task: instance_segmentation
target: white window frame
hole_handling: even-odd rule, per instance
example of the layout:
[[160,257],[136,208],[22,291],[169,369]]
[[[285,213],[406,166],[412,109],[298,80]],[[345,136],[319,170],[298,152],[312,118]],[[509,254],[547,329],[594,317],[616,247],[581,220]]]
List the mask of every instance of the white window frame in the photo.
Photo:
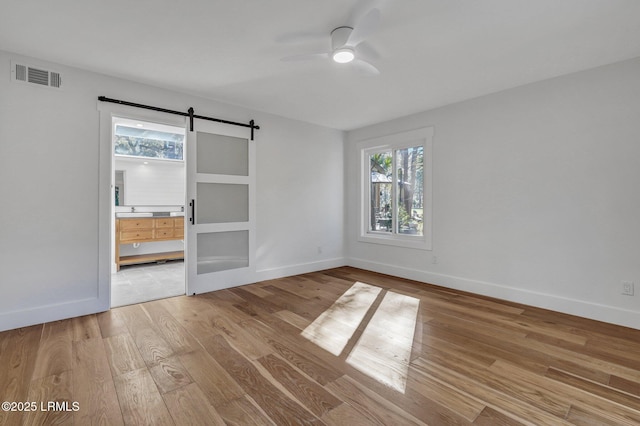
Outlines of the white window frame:
[[[360,141],[358,145],[361,160],[360,169],[361,182],[360,187],[360,196],[361,202],[359,218],[359,234],[358,241],[369,243],[380,244],[425,250],[432,250],[432,164],[433,126]],[[403,149],[422,145],[423,152],[423,235],[400,234],[395,231],[389,232],[373,231],[369,229],[371,200],[370,179],[370,155],[382,151]],[[395,184],[393,190],[394,226],[397,219],[397,200]]]

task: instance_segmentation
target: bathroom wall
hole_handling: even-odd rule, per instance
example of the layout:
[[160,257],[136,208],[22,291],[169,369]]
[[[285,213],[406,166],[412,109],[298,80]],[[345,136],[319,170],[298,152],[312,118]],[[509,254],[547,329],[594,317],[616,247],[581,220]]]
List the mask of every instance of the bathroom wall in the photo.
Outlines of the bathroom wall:
[[125,194],[124,205],[130,206],[143,205],[183,205],[185,198],[185,162],[122,157],[114,156],[114,170],[125,170]]

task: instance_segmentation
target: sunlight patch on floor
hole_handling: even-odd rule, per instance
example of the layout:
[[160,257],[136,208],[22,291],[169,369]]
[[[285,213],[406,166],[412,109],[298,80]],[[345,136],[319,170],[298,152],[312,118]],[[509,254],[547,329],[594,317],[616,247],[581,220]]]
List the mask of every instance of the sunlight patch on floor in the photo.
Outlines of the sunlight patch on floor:
[[408,370],[412,348],[417,317],[419,308],[419,299],[412,297],[388,291],[360,338],[348,357],[347,362],[355,368],[367,375],[396,390],[405,393]]
[[378,287],[359,282],[357,282],[349,289],[328,309],[324,312],[302,332],[302,336],[338,357],[350,339],[382,289]]
[[[359,337],[357,342],[346,358],[346,362],[368,376],[402,393],[405,391],[420,302],[419,298],[384,290],[384,296]],[[360,282],[356,283],[342,295],[332,306],[317,317],[301,334],[307,339],[336,356],[340,355],[364,319],[383,289],[379,287]]]

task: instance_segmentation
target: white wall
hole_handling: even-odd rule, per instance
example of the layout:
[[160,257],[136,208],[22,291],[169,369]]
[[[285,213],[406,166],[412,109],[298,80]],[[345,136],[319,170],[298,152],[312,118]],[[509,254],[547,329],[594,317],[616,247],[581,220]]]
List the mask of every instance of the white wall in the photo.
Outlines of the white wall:
[[175,205],[180,206],[184,205],[185,195],[185,166],[184,162],[161,160],[116,157],[114,163],[115,170],[121,170],[125,172],[125,190],[124,205],[131,206]]
[[[347,219],[347,255],[352,265],[615,323],[640,329],[640,101],[640,58],[517,88],[350,132],[346,144]],[[357,242],[357,219],[359,204],[357,141],[373,137],[424,127],[435,126],[433,170],[433,252]],[[636,297],[621,296],[621,279],[636,282]]]
[[[350,132],[343,152],[342,132],[59,65],[52,66],[63,73],[65,87],[60,91],[10,82],[10,61],[15,58],[46,67],[52,64],[0,51],[0,171],[0,197],[4,202],[0,220],[0,330],[99,311],[108,307],[103,290],[110,271],[100,265],[100,240],[110,239],[101,225],[110,203],[98,198],[107,157],[99,141],[98,95],[181,110],[193,106],[197,113],[240,121],[255,119],[262,129],[257,132],[257,280],[320,269],[344,264],[344,236],[349,264],[639,328],[640,296],[620,296],[620,280],[633,280],[640,288],[640,190],[640,169],[636,161],[640,156],[640,60],[634,60],[533,84]],[[362,139],[426,126],[434,126],[434,189],[433,252],[357,243],[358,180],[356,142]]]
[[[0,145],[4,149],[0,159],[0,199],[4,200],[0,223],[0,330],[7,329],[94,312],[108,308],[109,253],[100,244],[111,239],[108,232],[110,203],[108,191],[106,198],[100,192],[105,180],[109,183],[109,150],[100,145],[98,95],[185,111],[192,105],[198,115],[208,115],[245,122],[253,118],[262,128],[256,132],[258,181],[257,190],[257,279],[313,270],[343,264],[343,136],[340,132],[199,98],[0,51]],[[63,74],[64,89],[56,90],[12,82],[10,78],[10,62],[13,58],[35,65],[53,68]],[[324,249],[320,255],[316,252],[320,243]]]
[[281,276],[284,270],[289,275],[306,272],[309,265],[314,265],[316,271],[344,264],[343,244],[344,228],[344,199],[343,132],[275,117],[273,123],[260,129],[260,141],[257,145],[257,247],[257,267],[260,278],[265,279]]

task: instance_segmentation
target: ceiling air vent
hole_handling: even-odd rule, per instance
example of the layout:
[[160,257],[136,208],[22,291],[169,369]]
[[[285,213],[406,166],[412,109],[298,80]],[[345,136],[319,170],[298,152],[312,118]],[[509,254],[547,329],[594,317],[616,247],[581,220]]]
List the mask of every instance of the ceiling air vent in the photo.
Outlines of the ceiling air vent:
[[12,71],[13,79],[16,81],[35,84],[55,88],[61,88],[62,84],[62,81],[60,73],[44,69],[40,67],[34,67],[29,65],[14,63],[12,63]]

